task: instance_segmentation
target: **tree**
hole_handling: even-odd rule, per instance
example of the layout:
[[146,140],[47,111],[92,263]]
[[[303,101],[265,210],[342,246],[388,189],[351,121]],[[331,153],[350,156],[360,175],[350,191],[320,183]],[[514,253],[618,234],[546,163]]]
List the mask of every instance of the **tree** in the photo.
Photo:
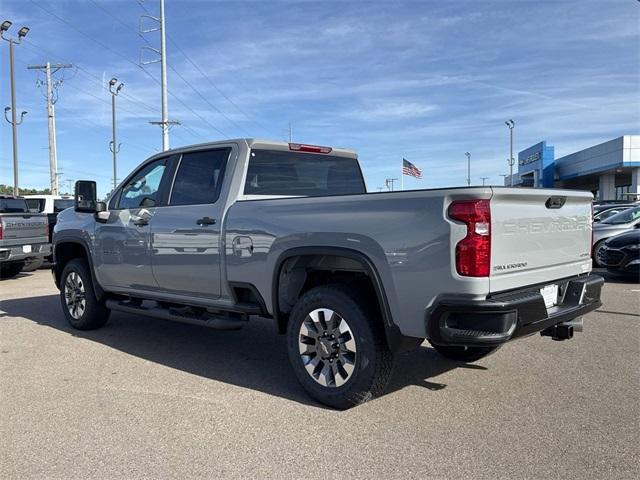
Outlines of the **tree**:
[[[35,194],[50,195],[51,193],[49,188],[42,189],[30,188],[19,188],[20,195],[31,195]],[[13,194],[13,186],[2,184],[0,184],[0,194],[11,195]]]

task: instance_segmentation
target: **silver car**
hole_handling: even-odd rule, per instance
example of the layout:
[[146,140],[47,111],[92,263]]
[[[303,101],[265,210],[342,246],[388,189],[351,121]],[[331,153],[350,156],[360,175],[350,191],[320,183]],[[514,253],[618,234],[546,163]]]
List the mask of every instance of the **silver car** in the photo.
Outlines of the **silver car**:
[[593,258],[596,265],[601,266],[598,260],[599,251],[604,245],[604,241],[613,236],[636,228],[640,228],[640,205],[627,209],[610,217],[603,221],[594,224],[593,235]]

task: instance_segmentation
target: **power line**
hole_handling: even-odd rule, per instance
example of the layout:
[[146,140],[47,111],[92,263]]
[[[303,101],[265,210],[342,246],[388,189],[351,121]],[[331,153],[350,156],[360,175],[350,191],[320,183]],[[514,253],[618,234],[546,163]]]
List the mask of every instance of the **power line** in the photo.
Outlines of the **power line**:
[[[267,132],[271,134],[272,132],[253,117],[248,114],[241,108],[213,82],[210,78],[173,39],[168,34],[167,37],[172,44],[185,58],[215,90],[249,120],[254,123]],[[140,6],[147,14],[151,15],[151,13],[141,2],[137,2]],[[224,118],[229,118],[223,114]]]
[[[198,90],[176,69],[168,62],[166,63],[172,71],[195,93],[208,105],[234,126],[248,134],[248,132],[240,125],[228,116],[221,110],[213,104]],[[90,0],[95,6],[115,20],[121,25],[129,30],[133,30],[149,47],[151,44],[142,34],[129,24],[110,12],[102,6],[98,4],[95,0]],[[145,12],[149,13],[147,9],[141,4]],[[219,130],[217,130],[225,136],[228,136]],[[176,43],[167,36],[174,44]],[[177,47],[180,51],[182,50],[178,47]],[[187,55],[183,52],[182,52],[185,56]]]
[[[55,18],[86,38],[92,41],[106,50],[123,59],[127,62],[132,64],[139,68],[156,83],[160,85],[160,81],[155,78],[147,69],[118,52],[102,42],[100,42],[76,27],[72,24],[49,10],[41,5],[32,0],[29,1],[33,4],[51,16]],[[225,138],[227,135],[199,114],[186,104],[178,97],[170,91],[168,89],[168,93],[189,111],[210,127],[219,133]]]

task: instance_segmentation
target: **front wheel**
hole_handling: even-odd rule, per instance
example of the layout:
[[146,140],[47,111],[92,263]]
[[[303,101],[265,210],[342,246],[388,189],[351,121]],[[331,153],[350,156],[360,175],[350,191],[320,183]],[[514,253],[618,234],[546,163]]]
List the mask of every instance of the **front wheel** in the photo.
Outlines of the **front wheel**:
[[64,268],[61,276],[60,289],[60,299],[64,314],[72,327],[81,330],[88,330],[102,327],[107,322],[110,311],[105,307],[104,303],[98,300],[93,287],[92,278],[86,261],[82,259],[73,259]]
[[477,347],[457,346],[444,346],[431,344],[434,349],[441,355],[452,360],[466,362],[472,362],[488,356],[498,350],[500,346]]
[[599,259],[600,254],[601,256],[601,251],[603,248],[606,240],[602,240],[597,243],[596,244],[593,249],[593,262],[596,267],[603,267]]
[[393,372],[393,355],[387,346],[379,313],[366,308],[367,299],[357,297],[342,285],[318,287],[310,290],[299,299],[290,316],[287,335],[289,357],[296,376],[309,395],[321,403],[339,409],[346,409],[365,402],[382,394]]

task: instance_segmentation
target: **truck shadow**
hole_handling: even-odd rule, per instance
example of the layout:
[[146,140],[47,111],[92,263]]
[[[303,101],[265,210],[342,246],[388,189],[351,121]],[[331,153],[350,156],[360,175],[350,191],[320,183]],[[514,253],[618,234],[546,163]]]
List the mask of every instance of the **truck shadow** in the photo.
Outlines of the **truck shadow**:
[[[112,314],[109,323],[101,329],[92,331],[78,331],[70,327],[61,311],[57,294],[44,296],[5,300],[0,303],[0,320],[9,317],[22,317],[41,325],[57,329],[73,336],[90,340],[143,359],[206,378],[266,393],[304,404],[323,407],[308,397],[297,381],[290,367],[286,349],[285,337],[277,334],[271,321],[267,319],[256,319],[249,322],[242,330],[227,332],[116,312]],[[485,370],[482,366],[449,361],[439,356],[434,350],[423,345],[415,351],[398,356],[396,372],[391,380],[387,394],[411,385],[421,386],[431,390],[439,390],[447,386],[428,380],[457,367]]]

